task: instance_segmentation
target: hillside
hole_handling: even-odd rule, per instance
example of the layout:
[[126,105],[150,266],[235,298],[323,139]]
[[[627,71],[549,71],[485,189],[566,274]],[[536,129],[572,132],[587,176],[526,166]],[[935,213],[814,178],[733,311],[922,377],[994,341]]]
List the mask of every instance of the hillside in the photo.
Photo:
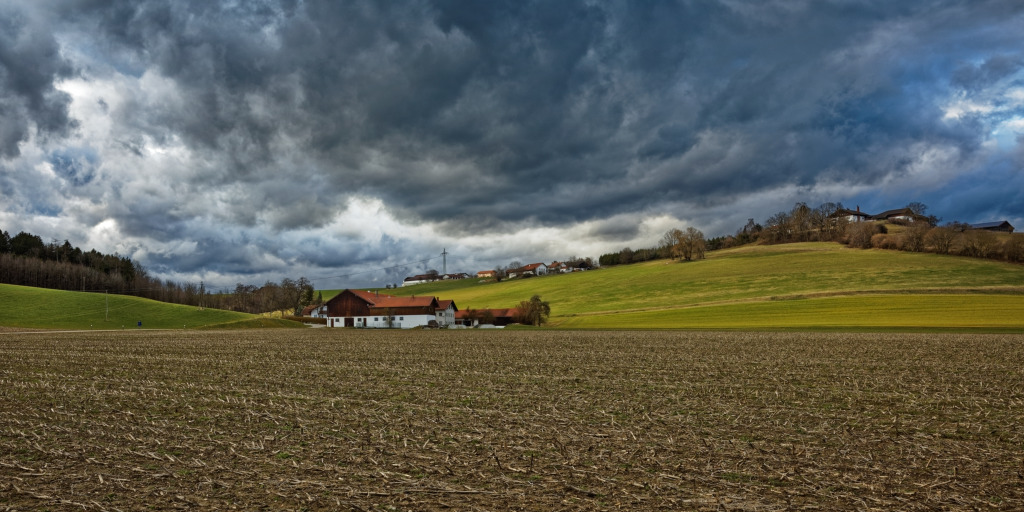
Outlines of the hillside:
[[228,311],[164,303],[138,297],[110,294],[64,291],[0,284],[0,326],[23,328],[58,329],[137,329],[139,321],[145,329],[165,329],[200,328],[229,323],[240,326],[255,325],[249,322],[258,316]]
[[765,246],[748,246],[709,253],[707,259],[691,262],[661,260],[567,275],[549,276],[495,283],[475,279],[424,284],[386,291],[398,295],[432,295],[455,300],[460,309],[511,307],[537,293],[552,305],[551,327],[602,328],[683,328],[746,329],[885,330],[976,329],[1018,332],[1024,330],[1024,266],[979,259],[921,253],[852,249],[833,243],[800,243]]

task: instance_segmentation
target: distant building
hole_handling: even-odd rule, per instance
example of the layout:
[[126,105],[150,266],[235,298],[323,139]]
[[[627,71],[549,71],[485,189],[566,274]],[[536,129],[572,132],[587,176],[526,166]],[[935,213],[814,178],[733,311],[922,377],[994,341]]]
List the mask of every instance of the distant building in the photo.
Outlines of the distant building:
[[1007,221],[1003,220],[1003,221],[990,222],[974,224],[969,225],[971,229],[984,230],[998,232],[1014,233],[1014,227]]
[[872,216],[865,212],[861,212],[858,205],[856,211],[843,208],[840,208],[830,215],[830,218],[838,219],[842,219],[848,222],[859,222],[869,220]]
[[542,263],[534,263],[515,269],[511,269],[507,270],[507,276],[511,278],[527,276],[535,276],[546,275],[548,272],[548,268],[546,264]]
[[455,315],[455,321],[457,325],[468,327],[503,327],[516,322],[517,309],[513,308],[505,309],[472,309],[457,311]]
[[889,210],[870,217],[871,220],[877,220],[893,222],[894,221],[900,221],[913,222],[924,217],[917,214],[910,208],[901,208],[899,209]]

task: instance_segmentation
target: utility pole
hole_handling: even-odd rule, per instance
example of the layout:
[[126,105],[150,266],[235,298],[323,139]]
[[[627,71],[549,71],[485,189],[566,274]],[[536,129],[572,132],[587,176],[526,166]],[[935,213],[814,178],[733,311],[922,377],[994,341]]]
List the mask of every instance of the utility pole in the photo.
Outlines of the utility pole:
[[443,257],[443,268],[442,275],[446,275],[447,273],[446,260],[447,253],[446,249],[443,249],[443,251],[441,254]]

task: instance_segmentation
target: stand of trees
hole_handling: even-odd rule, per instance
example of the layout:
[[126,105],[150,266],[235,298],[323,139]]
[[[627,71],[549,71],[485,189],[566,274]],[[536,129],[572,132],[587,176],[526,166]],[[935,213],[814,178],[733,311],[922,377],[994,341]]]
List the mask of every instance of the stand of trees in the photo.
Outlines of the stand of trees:
[[967,224],[958,222],[951,222],[941,226],[934,226],[926,222],[916,222],[908,224],[898,233],[891,233],[883,224],[875,222],[860,222],[848,224],[845,235],[839,241],[851,247],[867,249],[871,248],[956,255],[969,257],[1002,260],[1015,263],[1024,263],[1024,234],[997,234],[989,231],[973,229]]
[[527,325],[539,326],[547,321],[550,314],[550,306],[548,302],[542,300],[539,295],[533,295],[529,301],[521,301],[516,308],[516,318],[517,322]]
[[66,241],[45,243],[41,237],[23,231],[12,237],[5,231],[0,230],[0,283],[73,291],[105,291],[110,293],[132,295],[170,303],[257,313],[282,310],[297,311],[314,302],[312,282],[303,277],[297,281],[287,278],[278,283],[267,282],[261,287],[238,284],[233,292],[211,293],[203,283],[179,283],[166,281],[150,276],[144,267],[127,257],[103,254],[93,250],[85,252]]
[[[607,253],[599,257],[599,265],[604,266],[636,263],[659,259],[680,259],[688,261],[695,259],[703,259],[709,247],[703,232],[692,227],[688,227],[684,230],[671,229],[663,236],[658,247],[645,249],[633,250],[627,247],[615,253]],[[719,246],[718,239],[714,239]]]

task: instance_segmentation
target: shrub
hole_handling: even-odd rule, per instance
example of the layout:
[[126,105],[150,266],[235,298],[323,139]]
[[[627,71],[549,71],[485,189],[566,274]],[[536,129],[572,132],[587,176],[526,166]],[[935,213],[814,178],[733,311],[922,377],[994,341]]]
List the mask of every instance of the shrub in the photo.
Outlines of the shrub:
[[859,223],[850,223],[847,227],[845,239],[850,247],[867,249],[872,247],[872,237],[878,233],[878,225],[872,222],[861,222]]
[[956,239],[957,232],[952,227],[936,227],[929,230],[925,237],[925,241],[936,253],[943,254],[949,254]]
[[879,233],[874,235],[870,238],[870,245],[875,248],[882,249],[897,249],[898,247],[895,237],[891,237],[886,234]]
[[922,222],[911,224],[901,235],[900,240],[900,248],[905,251],[914,252],[922,252],[925,248],[925,240],[931,229],[930,226]]
[[1007,260],[1008,261],[1018,263],[1024,263],[1024,235],[1020,234],[1012,234],[1003,242],[1003,253]]
[[960,254],[966,256],[982,258],[986,258],[994,256],[998,250],[997,241],[995,235],[989,231],[979,230],[969,230],[962,233],[961,237],[962,243]]

